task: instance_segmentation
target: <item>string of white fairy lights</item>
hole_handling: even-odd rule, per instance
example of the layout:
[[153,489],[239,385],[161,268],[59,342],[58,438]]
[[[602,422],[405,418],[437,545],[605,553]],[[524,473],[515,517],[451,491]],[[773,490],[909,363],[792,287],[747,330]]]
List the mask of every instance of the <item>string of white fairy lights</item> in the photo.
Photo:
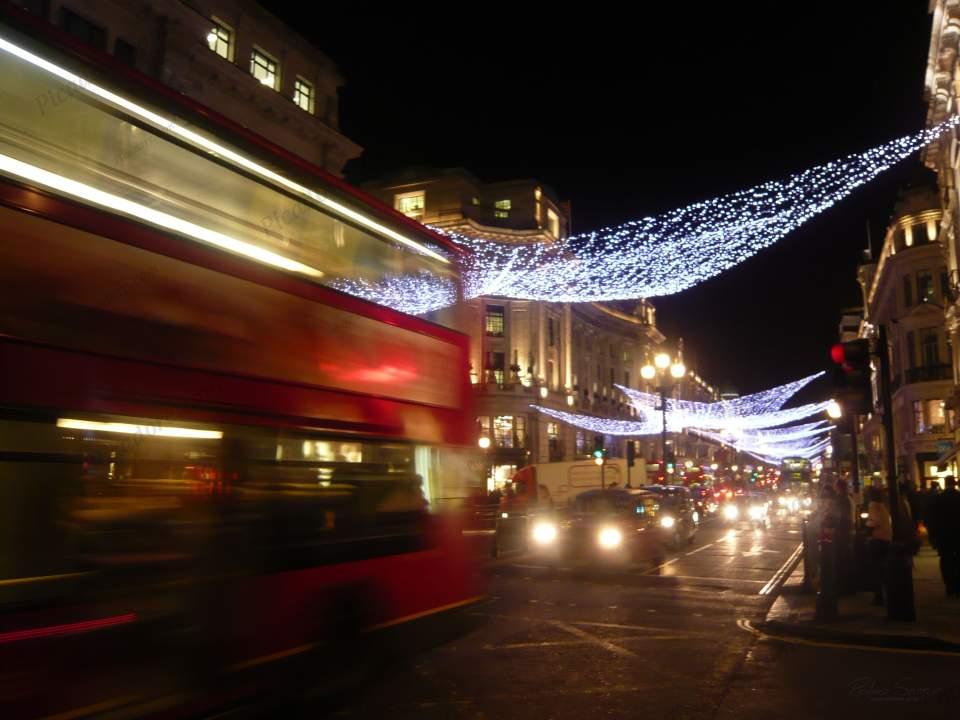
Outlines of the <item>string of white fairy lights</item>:
[[[818,373],[761,392],[734,399],[708,403],[667,398],[665,412],[667,431],[674,433],[688,431],[756,456],[765,458],[812,457],[821,452],[828,441],[824,437],[833,426],[825,420],[796,424],[800,421],[825,412],[830,401],[809,403],[792,408],[783,407],[799,390],[824,373]],[[532,405],[537,411],[576,427],[600,434],[620,436],[638,436],[659,434],[663,429],[659,396],[618,386],[629,398],[639,417],[635,420],[603,418]]]
[[[553,302],[593,302],[656,297],[678,293],[740,264],[843,199],[857,189],[960,123],[960,116],[953,116],[939,125],[862,152],[804,170],[779,181],[769,181],[756,186],[653,216],[563,239],[552,244],[496,242],[486,238],[445,233],[470,250],[461,266],[466,299],[488,295]],[[391,276],[377,281],[340,280],[335,286],[344,291],[408,313],[422,314],[456,302],[456,293],[450,281],[424,273]]]

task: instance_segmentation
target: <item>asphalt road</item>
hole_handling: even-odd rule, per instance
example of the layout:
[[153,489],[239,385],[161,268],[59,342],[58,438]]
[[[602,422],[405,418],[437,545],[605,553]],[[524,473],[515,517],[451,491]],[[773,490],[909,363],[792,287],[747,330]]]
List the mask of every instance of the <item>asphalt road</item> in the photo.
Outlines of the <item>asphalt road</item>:
[[551,567],[528,555],[509,558],[490,566],[489,598],[470,612],[477,625],[470,632],[396,666],[334,712],[337,718],[518,718],[655,718],[898,717],[948,717],[958,708],[957,682],[960,658],[786,643],[759,636],[745,623],[761,619],[774,598],[769,585],[800,544],[799,527],[793,523],[758,532],[745,526],[730,530],[715,520],[705,522],[692,545],[670,554],[661,567],[623,571]]

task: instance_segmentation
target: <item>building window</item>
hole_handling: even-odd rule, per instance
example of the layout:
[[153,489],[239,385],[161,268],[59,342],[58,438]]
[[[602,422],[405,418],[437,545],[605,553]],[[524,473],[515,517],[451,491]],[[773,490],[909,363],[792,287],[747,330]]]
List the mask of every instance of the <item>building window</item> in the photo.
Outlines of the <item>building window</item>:
[[615,382],[615,371],[613,367],[609,368],[609,375],[611,390]]
[[277,61],[272,58],[260,50],[255,48],[251,53],[250,74],[262,84],[274,90],[278,90],[279,86],[279,67]]
[[548,449],[550,461],[558,461],[562,459],[562,449],[560,441],[560,436],[559,423],[553,422],[547,422]]
[[951,297],[949,281],[949,277],[946,269],[941,269],[939,274],[940,284],[940,290],[942,301],[945,304]]
[[628,371],[624,371],[624,386],[629,388],[630,386],[630,372]]
[[915,333],[912,331],[908,331],[906,335],[907,355],[907,367],[912,368],[916,367],[916,346]]
[[315,102],[315,91],[313,85],[305,80],[299,77],[295,80],[293,100],[295,104],[303,110],[311,114],[314,114]]
[[903,277],[904,303],[905,307],[910,307],[913,305],[912,282],[911,276],[907,275]]
[[927,432],[934,433],[947,432],[947,421],[944,401],[939,399],[913,401],[915,434],[919,434]]
[[234,60],[234,53],[233,32],[227,25],[213,18],[213,26],[207,36],[207,41],[209,49],[221,57],[231,62]]
[[394,208],[408,217],[415,219],[419,221],[423,218],[425,211],[425,191],[416,191],[412,192],[394,195]]
[[488,305],[486,308],[486,317],[485,328],[487,336],[496,337],[503,337],[505,329],[505,311],[503,306]]
[[114,57],[118,60],[132,67],[136,67],[136,47],[122,38],[116,38],[114,46]]
[[61,25],[66,32],[87,44],[103,51],[107,51],[107,34],[106,29],[90,21],[66,8],[61,8]]
[[548,317],[547,321],[548,325],[548,346],[553,347],[556,345],[555,319]]
[[927,367],[935,366],[940,364],[939,351],[939,336],[936,328],[928,328],[920,331],[920,346],[922,366]]
[[504,382],[505,358],[505,353],[501,352],[489,352],[487,366],[488,376],[487,381],[496,383],[501,386]]
[[495,218],[508,218],[512,204],[510,199],[495,200],[494,207],[494,214]]
[[553,209],[547,207],[547,222],[548,232],[555,238],[560,238],[560,228],[559,217]]
[[583,455],[588,453],[587,449],[586,432],[578,430],[575,435],[575,451],[577,455]]
[[525,416],[497,416],[493,418],[493,441],[495,446],[501,448],[524,448],[526,445],[526,437]]
[[921,271],[917,273],[917,297],[918,303],[925,303],[935,301],[935,291],[933,277],[932,273],[925,271]]

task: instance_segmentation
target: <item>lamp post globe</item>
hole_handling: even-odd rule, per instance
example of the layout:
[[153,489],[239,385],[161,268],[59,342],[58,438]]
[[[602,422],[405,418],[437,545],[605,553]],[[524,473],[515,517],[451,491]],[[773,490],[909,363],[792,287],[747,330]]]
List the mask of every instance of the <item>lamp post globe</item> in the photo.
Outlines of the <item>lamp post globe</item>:
[[657,368],[663,370],[670,366],[671,360],[669,354],[665,353],[658,353],[654,358],[654,363]]

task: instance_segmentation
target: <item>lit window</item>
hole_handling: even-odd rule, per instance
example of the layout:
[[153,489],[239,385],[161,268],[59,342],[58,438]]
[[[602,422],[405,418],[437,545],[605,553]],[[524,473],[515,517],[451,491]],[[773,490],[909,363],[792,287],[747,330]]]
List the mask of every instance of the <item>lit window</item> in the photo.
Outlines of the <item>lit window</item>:
[[251,56],[251,62],[250,71],[252,76],[262,84],[272,89],[277,90],[279,85],[278,63],[274,60],[258,49],[253,49]]
[[559,424],[556,422],[547,422],[547,434],[549,438],[557,438],[559,435]]
[[229,61],[233,61],[233,33],[227,26],[214,19],[214,24],[207,36],[208,47],[219,56]]
[[312,114],[314,113],[315,97],[315,93],[313,85],[301,78],[295,80],[293,100],[295,104],[303,110]]
[[919,303],[933,302],[935,299],[935,292],[933,279],[933,275],[928,271],[921,271],[917,273],[917,299]]
[[495,218],[508,218],[512,203],[510,199],[495,200],[494,207],[494,214]]
[[504,324],[505,316],[504,307],[498,306],[488,305],[486,311],[486,335],[494,337],[503,337],[504,333]]
[[560,234],[560,229],[559,218],[556,212],[554,212],[551,208],[547,208],[547,218],[548,230],[551,235],[556,238],[559,238]]
[[415,192],[399,194],[395,196],[395,209],[407,216],[414,219],[419,220],[423,218],[425,210],[425,191],[417,191]]

